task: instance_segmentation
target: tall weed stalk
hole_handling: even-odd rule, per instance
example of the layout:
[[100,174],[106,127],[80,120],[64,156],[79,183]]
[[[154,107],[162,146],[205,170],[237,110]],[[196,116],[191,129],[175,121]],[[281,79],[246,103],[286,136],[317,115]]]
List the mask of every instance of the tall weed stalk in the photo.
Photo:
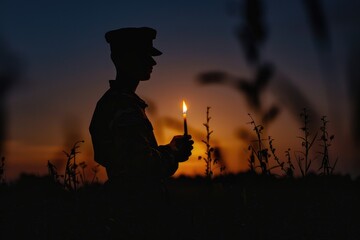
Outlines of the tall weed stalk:
[[333,174],[333,172],[336,166],[338,159],[339,158],[337,158],[332,166],[331,167],[329,152],[329,148],[331,145],[332,140],[334,139],[334,135],[329,136],[327,128],[328,120],[326,120],[326,116],[321,117],[322,125],[320,128],[321,133],[321,137],[319,139],[321,143],[320,144],[322,151],[318,153],[323,156],[322,157],[321,167],[317,170],[320,171],[322,175],[329,175]]
[[221,172],[225,170],[225,165],[224,165],[221,157],[219,148],[213,147],[210,142],[211,135],[213,132],[213,130],[210,130],[210,119],[211,121],[210,112],[210,107],[207,107],[206,116],[206,123],[202,123],[206,129],[206,139],[201,141],[205,144],[206,148],[205,153],[205,157],[200,156],[199,155],[198,160],[204,160],[206,165],[205,172],[205,174],[206,178],[211,179],[213,176],[213,172],[215,168],[219,167]]
[[[250,114],[248,114],[251,119],[251,122],[247,123],[253,125],[253,130],[255,131],[257,139],[253,142],[255,142],[255,148],[251,143],[248,148],[251,152],[250,158],[249,161],[250,171],[256,172],[256,168],[260,168],[262,174],[270,174],[270,170],[268,168],[268,164],[269,156],[268,149],[263,145],[262,132],[265,128],[261,125],[257,125],[255,121]],[[258,161],[259,165],[256,165],[256,158]]]
[[312,165],[312,160],[310,157],[310,151],[313,146],[314,143],[317,136],[317,132],[311,139],[311,133],[309,127],[309,116],[306,108],[303,108],[303,110],[300,115],[303,121],[303,125],[300,129],[304,135],[297,137],[302,140],[301,144],[304,150],[302,151],[295,152],[295,154],[300,171],[303,177],[307,175],[310,169],[311,163]]

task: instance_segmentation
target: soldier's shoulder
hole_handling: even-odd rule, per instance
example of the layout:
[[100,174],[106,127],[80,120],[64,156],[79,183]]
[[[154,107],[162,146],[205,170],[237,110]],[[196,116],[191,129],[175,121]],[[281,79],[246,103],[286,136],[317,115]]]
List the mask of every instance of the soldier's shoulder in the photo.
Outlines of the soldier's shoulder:
[[120,92],[110,90],[106,92],[98,102],[97,107],[100,112],[105,114],[109,117],[110,123],[110,128],[117,127],[126,127],[131,126],[140,125],[144,124],[144,119],[146,118],[141,110],[135,102],[132,96],[128,94]]
[[112,106],[117,108],[121,107],[123,108],[127,108],[131,107],[131,99],[125,94],[120,92],[114,91],[111,89],[110,89],[104,93],[104,94],[99,100],[97,104],[100,105],[105,106],[103,105]]

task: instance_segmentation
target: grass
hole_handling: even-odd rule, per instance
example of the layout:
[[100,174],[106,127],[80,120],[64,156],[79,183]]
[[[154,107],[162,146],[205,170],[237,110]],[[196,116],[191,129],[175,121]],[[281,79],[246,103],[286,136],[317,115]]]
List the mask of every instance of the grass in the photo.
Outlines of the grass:
[[[88,182],[85,170],[88,166],[85,161],[79,163],[76,161],[76,157],[80,152],[78,151],[80,143],[84,143],[84,141],[82,140],[74,143],[73,147],[71,148],[69,152],[63,151],[67,158],[66,163],[64,174],[59,174],[55,165],[53,165],[49,160],[47,164],[48,170],[48,175],[51,180],[56,183],[61,185],[65,189],[71,191],[77,191],[80,185],[81,186],[87,185],[91,184],[98,183],[99,179],[98,180],[99,165],[94,166],[91,170],[93,174],[92,181]],[[60,180],[63,179],[63,181]]]
[[[222,187],[208,191],[208,179],[201,177],[188,178],[182,177],[171,179],[167,182],[168,194],[171,201],[168,209],[170,216],[166,221],[171,222],[172,230],[182,239],[355,239],[358,235],[358,225],[360,180],[353,180],[347,176],[332,175],[328,176],[309,175],[305,178],[278,178],[271,175],[256,175],[248,173],[218,175],[212,178],[213,186],[220,183]],[[53,183],[49,178],[29,175],[23,175],[16,183],[6,188],[1,188],[0,210],[1,216],[0,231],[3,239],[106,239],[106,227],[103,223],[108,211],[101,184],[97,185],[87,185],[79,187],[76,192],[66,190],[60,186]]]
[[[305,107],[300,114],[303,124],[301,128],[302,135],[298,137],[300,140],[302,150],[295,151],[292,153],[290,147],[285,152],[286,161],[284,161],[277,155],[275,146],[274,145],[274,139],[270,136],[266,139],[262,137],[264,128],[262,125],[256,123],[249,113],[250,120],[249,124],[253,125],[253,130],[255,133],[256,139],[250,143],[248,149],[250,153],[248,161],[249,171],[255,173],[259,173],[266,175],[271,175],[273,174],[272,170],[280,168],[282,176],[293,177],[296,171],[300,173],[302,177],[304,177],[310,174],[329,175],[333,174],[338,161],[338,157],[331,166],[330,159],[329,149],[334,138],[334,134],[329,136],[328,130],[328,121],[324,115],[321,119],[321,125],[319,128],[321,134],[318,139],[318,131],[314,134],[310,133],[309,125],[310,117]],[[318,141],[320,150],[315,153],[317,154],[311,154],[317,139]],[[311,166],[320,158],[321,158],[320,168],[316,170]],[[298,167],[296,169],[292,161],[292,155],[294,156]]]

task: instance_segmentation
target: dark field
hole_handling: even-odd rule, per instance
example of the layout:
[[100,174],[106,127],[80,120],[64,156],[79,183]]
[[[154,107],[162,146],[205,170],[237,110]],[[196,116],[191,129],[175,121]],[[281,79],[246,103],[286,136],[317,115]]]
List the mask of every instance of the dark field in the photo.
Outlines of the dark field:
[[[189,178],[183,177],[171,179],[167,182],[170,219],[164,219],[170,223],[178,239],[334,239],[359,239],[360,233],[360,179],[353,180],[347,176],[315,176],[310,175],[304,178],[277,178],[244,173],[235,175],[228,175],[215,178],[210,182],[203,178]],[[107,233],[110,227],[107,213],[108,211],[102,184],[94,184],[82,187],[76,192],[65,191],[61,186],[57,185],[48,178],[28,175],[22,175],[19,180],[14,183],[0,186],[0,239],[107,239]]]

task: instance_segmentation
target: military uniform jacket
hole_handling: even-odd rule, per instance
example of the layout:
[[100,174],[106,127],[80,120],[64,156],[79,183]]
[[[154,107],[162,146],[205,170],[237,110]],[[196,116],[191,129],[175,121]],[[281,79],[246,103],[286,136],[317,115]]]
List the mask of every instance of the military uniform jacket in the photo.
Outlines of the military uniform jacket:
[[175,159],[174,154],[169,145],[158,146],[154,135],[152,126],[145,113],[146,103],[133,92],[125,91],[118,87],[116,80],[110,80],[110,89],[101,97],[96,106],[89,128],[93,144],[95,161],[104,166],[106,169],[109,180],[114,180],[122,182],[156,182],[161,180],[174,174],[178,167],[178,163]]

